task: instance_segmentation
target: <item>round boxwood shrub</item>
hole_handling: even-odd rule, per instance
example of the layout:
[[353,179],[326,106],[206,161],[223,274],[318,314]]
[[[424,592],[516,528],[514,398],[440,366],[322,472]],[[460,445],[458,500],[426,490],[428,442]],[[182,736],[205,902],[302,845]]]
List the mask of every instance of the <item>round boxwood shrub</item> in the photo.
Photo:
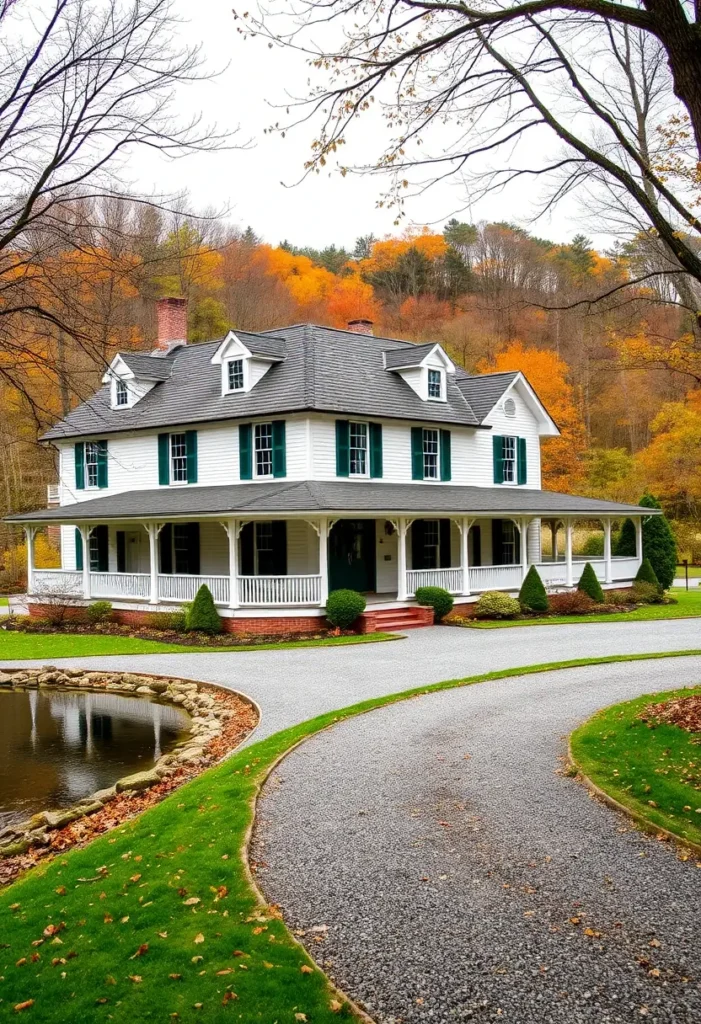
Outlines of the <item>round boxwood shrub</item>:
[[645,557],[640,566],[635,577],[635,582],[641,582],[649,584],[653,584],[658,587],[660,586],[659,580],[649,559]]
[[222,626],[221,620],[216,608],[211,592],[207,586],[203,584],[199,589],[193,601],[188,607],[186,613],[186,630],[204,632],[213,634],[221,632]]
[[435,621],[441,621],[452,609],[454,604],[454,600],[451,594],[443,588],[432,586],[418,587],[415,594],[416,601],[421,605],[433,608]]
[[496,591],[488,591],[481,595],[476,606],[476,617],[488,619],[507,619],[516,617],[520,612],[520,606],[519,601],[505,593]]
[[347,589],[340,589],[330,593],[326,605],[326,616],[329,622],[334,626],[341,629],[349,629],[357,619],[364,611],[366,607],[366,601],[363,595],[353,590]]
[[100,600],[92,603],[86,609],[86,614],[88,619],[91,624],[96,624],[104,622],[108,620],[112,613],[113,607],[111,602],[106,600]]
[[519,601],[521,608],[526,611],[546,612],[549,607],[548,597],[543,583],[535,565],[531,565],[521,587],[519,594]]
[[599,604],[604,602],[604,596],[602,588],[591,563],[587,562],[585,566],[577,586],[577,589],[585,593],[594,601]]

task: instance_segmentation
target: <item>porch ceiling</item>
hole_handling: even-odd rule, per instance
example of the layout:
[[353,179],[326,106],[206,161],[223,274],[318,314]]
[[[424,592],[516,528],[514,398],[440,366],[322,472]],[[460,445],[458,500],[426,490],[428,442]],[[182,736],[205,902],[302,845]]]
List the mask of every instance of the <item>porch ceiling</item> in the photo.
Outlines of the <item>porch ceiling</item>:
[[632,514],[652,515],[657,510],[595,499],[518,487],[474,487],[445,484],[402,484],[355,481],[272,481],[221,486],[185,486],[132,491],[95,498],[66,506],[9,516],[7,520],[21,523],[42,522],[68,523],[132,519],[155,520],[201,517],[235,518],[257,515],[368,515],[465,515],[620,516]]

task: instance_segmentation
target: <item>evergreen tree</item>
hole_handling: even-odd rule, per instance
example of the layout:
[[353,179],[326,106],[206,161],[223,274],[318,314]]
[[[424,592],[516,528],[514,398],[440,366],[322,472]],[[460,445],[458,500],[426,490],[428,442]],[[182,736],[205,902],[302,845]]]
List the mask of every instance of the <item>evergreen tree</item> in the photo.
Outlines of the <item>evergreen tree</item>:
[[577,588],[579,591],[583,592],[593,599],[597,603],[603,603],[604,599],[603,591],[591,563],[587,562],[580,578]]
[[627,518],[624,522],[614,549],[613,554],[620,557],[634,557],[636,554],[636,529],[632,519]]
[[652,565],[649,559],[645,557],[642,562],[635,577],[635,581],[638,582],[650,583],[658,587],[660,586],[658,578]]
[[535,565],[531,565],[521,587],[519,594],[519,601],[522,609],[530,611],[547,611],[549,606],[547,594],[540,576]]
[[[649,560],[661,587],[666,590],[672,585],[676,571],[677,557],[677,545],[669,523],[664,515],[655,515],[643,521],[643,556]],[[652,495],[646,494],[640,500],[640,504],[649,508],[661,508],[659,501]]]
[[186,630],[191,631],[196,631],[212,633],[220,633],[222,628],[221,620],[215,606],[212,594],[207,585],[202,585],[197,592],[193,601],[186,611]]

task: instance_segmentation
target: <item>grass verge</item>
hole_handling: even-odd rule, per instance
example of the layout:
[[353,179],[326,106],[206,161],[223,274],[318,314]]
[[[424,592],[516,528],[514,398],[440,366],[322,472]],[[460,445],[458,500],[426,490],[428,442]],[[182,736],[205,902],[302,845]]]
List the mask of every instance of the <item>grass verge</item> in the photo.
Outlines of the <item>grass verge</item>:
[[271,768],[293,745],[336,722],[407,698],[461,686],[564,668],[701,654],[701,649],[668,653],[578,659],[499,671],[414,689],[366,701],[301,723],[240,751],[227,762],[203,774],[156,807],[84,848],[46,862],[0,893],[0,1018],[15,1019],[13,1007],[33,1001],[26,1014],[31,1021],[73,1024],[105,1020],[125,1024],[155,1021],[197,1022],[244,1021],[248,1024],[327,1024],[354,1016],[283,924],[275,908],[261,907],[248,875],[245,850],[258,792]]
[[61,634],[33,634],[0,630],[0,660],[13,661],[78,657],[143,654],[186,653],[205,653],[212,654],[248,651],[275,650],[314,647],[340,646],[379,642],[400,639],[396,634],[378,633],[283,642],[242,645],[234,645],[227,647],[200,647],[165,643],[128,637]]
[[8,597],[4,596],[0,596],[0,607],[6,607],[9,605],[9,601]]
[[644,696],[601,710],[572,733],[570,747],[574,763],[595,785],[634,814],[657,828],[663,828],[685,841],[701,845],[701,803],[698,737],[672,724],[661,724],[651,728],[636,715],[649,704],[701,692],[701,686]]
[[604,614],[557,616],[548,616],[510,621],[470,621],[465,624],[466,628],[491,629],[580,623],[601,622],[656,621],[671,619],[701,617],[701,589],[685,590],[676,588],[670,592],[678,603],[667,605],[646,605],[628,612]]

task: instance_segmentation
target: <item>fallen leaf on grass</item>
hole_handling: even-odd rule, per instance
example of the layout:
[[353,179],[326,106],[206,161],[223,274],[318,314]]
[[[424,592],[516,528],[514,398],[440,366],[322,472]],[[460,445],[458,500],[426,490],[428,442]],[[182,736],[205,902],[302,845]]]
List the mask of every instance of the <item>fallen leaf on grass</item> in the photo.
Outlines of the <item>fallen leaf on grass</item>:
[[56,894],[62,896],[66,894],[66,890],[65,886],[60,886],[55,889]]
[[313,972],[313,968],[308,965],[302,965],[300,969],[302,974],[312,974]]
[[217,977],[218,976],[224,976],[233,973],[233,969],[231,968],[226,968],[216,972]]
[[133,959],[140,957],[144,955],[148,952],[149,947],[148,943],[142,943],[139,947],[135,953],[129,958],[133,960]]
[[43,933],[44,937],[48,938],[54,936],[65,928],[65,922],[60,922],[58,925],[50,924],[44,929]]
[[162,939],[167,939],[168,935],[167,931],[162,931],[164,932],[157,932],[158,936]]
[[199,955],[198,956],[194,956],[190,959],[192,963],[197,963],[203,961],[203,956]]
[[202,901],[197,897],[191,897],[183,901],[184,906],[193,906],[200,903]]
[[342,1007],[342,1003],[336,999],[330,1000],[330,1008],[332,1012],[337,1013],[341,1011]]
[[171,980],[181,980],[182,978],[182,974],[172,973],[168,975]]
[[299,1022],[306,1022],[308,1018],[307,1018],[306,1014],[302,1013],[295,1013],[295,1020]]
[[132,976],[128,976],[129,980],[136,984],[141,983],[143,979],[142,976],[138,975],[130,975]]
[[30,999],[19,1003],[14,1006],[14,1011],[19,1013],[30,1008],[34,1005],[34,999]]
[[230,1002],[238,999],[238,995],[233,991],[227,990],[224,995],[222,1001],[222,1005],[225,1006]]
[[200,944],[204,942],[205,938],[203,934],[199,933],[195,936],[194,941],[195,944]]

